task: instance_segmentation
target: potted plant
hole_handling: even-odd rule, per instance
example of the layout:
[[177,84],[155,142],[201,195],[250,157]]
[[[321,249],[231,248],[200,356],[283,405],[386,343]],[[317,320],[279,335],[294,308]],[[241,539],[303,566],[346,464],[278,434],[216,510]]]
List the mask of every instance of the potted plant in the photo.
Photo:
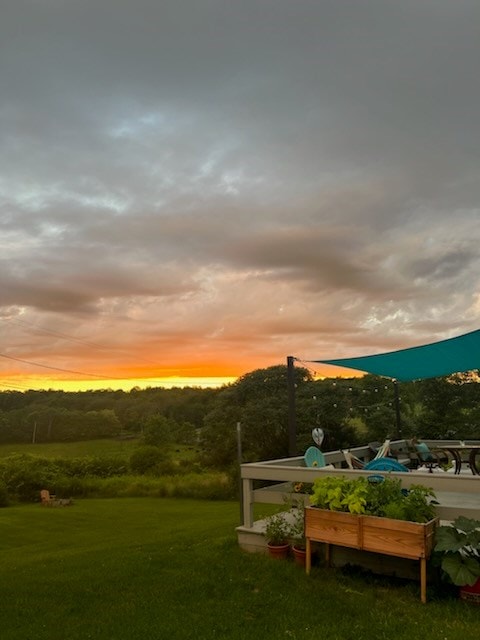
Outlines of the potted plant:
[[295,562],[301,566],[305,566],[306,552],[306,543],[304,525],[304,506],[303,502],[299,502],[292,505],[291,513],[293,514],[293,520],[291,528],[291,542],[292,550]]
[[310,571],[310,544],[312,540],[326,543],[326,559],[329,563],[330,544],[343,546],[400,557],[420,560],[421,594],[422,603],[426,601],[426,561],[432,550],[434,532],[439,519],[435,517],[434,494],[431,489],[422,485],[412,485],[409,490],[402,489],[400,480],[379,475],[366,478],[349,479],[344,477],[331,477],[318,478],[313,484],[313,493],[310,497],[311,506],[305,508],[305,534],[307,545],[306,570]]
[[435,517],[435,494],[431,489],[422,485],[412,485],[408,490],[402,488],[400,480],[379,475],[374,475],[367,478],[350,479],[343,477],[332,477],[318,478],[313,485],[313,490],[310,500],[311,505],[324,509],[355,514],[360,514],[423,523],[427,522]]
[[287,521],[282,513],[277,513],[267,518],[265,526],[265,536],[269,553],[272,557],[279,558],[283,558],[287,557],[290,545],[289,541],[291,536],[291,526]]
[[460,587],[460,598],[480,604],[480,520],[472,519],[460,516],[452,524],[439,526],[436,532],[434,551],[441,554],[441,567],[444,574],[455,585]]

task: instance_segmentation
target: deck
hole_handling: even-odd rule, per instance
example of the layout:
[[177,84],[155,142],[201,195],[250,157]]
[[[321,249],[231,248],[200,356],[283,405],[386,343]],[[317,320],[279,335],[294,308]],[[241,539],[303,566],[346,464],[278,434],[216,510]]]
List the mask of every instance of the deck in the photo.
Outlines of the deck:
[[[293,493],[293,485],[300,482],[310,483],[322,475],[354,477],[369,476],[373,472],[347,469],[342,451],[332,451],[324,453],[327,466],[332,464],[333,468],[307,468],[302,456],[241,465],[242,497],[242,523],[237,529],[239,546],[247,551],[264,552],[266,545],[263,533],[265,523],[261,520],[254,521],[254,504],[259,503],[276,504],[280,505],[293,496],[299,497],[298,493]],[[388,472],[379,472],[392,477],[399,478],[406,489],[413,484],[422,484],[432,488],[439,504],[435,507],[437,514],[442,521],[451,521],[460,515],[480,519],[480,476],[473,475],[465,462],[460,474],[456,475],[452,472],[430,472],[411,469],[410,473]],[[399,459],[406,460],[410,458],[406,440],[391,441],[391,450]],[[371,451],[367,445],[350,450],[355,456],[366,461],[371,458]],[[458,444],[458,441],[426,441],[432,448],[439,444],[445,446]],[[265,486],[261,488],[254,488],[259,482]]]

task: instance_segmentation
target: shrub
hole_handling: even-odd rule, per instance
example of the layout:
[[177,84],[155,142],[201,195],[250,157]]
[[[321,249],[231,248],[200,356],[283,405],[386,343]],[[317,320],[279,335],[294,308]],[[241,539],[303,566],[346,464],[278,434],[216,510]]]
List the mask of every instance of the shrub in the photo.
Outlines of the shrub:
[[51,489],[60,471],[59,467],[54,461],[46,459],[38,458],[28,455],[21,455],[15,454],[4,459],[0,465],[0,478],[6,486],[9,495],[21,501],[38,501],[40,490],[46,488]]
[[123,459],[113,456],[103,456],[99,457],[91,457],[68,459],[60,459],[55,461],[65,476],[85,477],[88,476],[109,477],[121,475],[128,473],[128,465]]
[[0,508],[8,506],[9,502],[9,499],[8,492],[6,484],[2,481],[0,481]]
[[141,475],[137,476],[128,475],[106,478],[91,477],[81,478],[64,478],[60,480],[55,488],[57,495],[62,495],[66,497],[87,497],[102,498],[125,497],[171,497],[216,500],[223,500],[232,498],[227,475],[216,472],[201,475],[195,474],[157,477]]
[[151,445],[146,445],[140,447],[131,454],[129,464],[130,468],[133,473],[142,474],[155,473],[155,468],[166,460],[166,454],[158,447]]

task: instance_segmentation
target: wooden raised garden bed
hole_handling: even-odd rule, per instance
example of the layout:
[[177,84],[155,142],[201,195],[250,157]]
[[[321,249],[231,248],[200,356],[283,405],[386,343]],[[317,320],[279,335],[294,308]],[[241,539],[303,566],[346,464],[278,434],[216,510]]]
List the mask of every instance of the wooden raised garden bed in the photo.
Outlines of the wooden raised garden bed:
[[435,530],[438,523],[438,517],[426,523],[409,522],[387,518],[338,512],[307,506],[305,510],[306,570],[308,575],[311,567],[311,541],[326,543],[326,559],[328,565],[330,560],[330,544],[342,546],[399,557],[420,560],[421,601],[426,603],[426,562],[431,553],[433,547]]

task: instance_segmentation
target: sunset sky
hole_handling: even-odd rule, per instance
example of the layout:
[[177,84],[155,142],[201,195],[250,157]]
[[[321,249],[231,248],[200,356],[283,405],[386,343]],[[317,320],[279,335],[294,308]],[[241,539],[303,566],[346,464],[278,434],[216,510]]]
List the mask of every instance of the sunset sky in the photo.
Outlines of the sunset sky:
[[53,388],[75,389],[186,384],[206,385],[227,382],[254,369],[284,363],[288,354],[306,360],[366,355],[448,338],[480,327],[480,3],[476,0],[104,0],[4,0],[0,24],[0,389]]

